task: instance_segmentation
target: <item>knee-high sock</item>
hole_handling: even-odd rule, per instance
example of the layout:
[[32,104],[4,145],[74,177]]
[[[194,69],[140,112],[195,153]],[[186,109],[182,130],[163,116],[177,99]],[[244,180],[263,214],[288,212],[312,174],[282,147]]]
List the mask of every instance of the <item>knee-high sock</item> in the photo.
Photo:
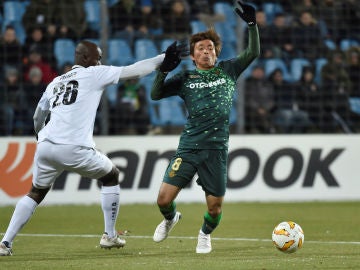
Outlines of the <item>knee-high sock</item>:
[[104,216],[104,225],[105,229],[104,230],[108,235],[109,237],[113,237],[117,235],[117,233],[115,227],[120,205],[119,206],[120,191],[120,187],[121,186],[118,185],[114,186],[102,186],[101,191],[101,203],[102,209]]
[[204,220],[201,231],[206,234],[210,234],[218,225],[219,224],[222,217],[222,212],[216,217],[215,218],[211,216],[207,211],[204,216]]
[[7,241],[11,246],[14,239],[19,232],[22,228],[29,220],[32,216],[35,210],[38,205],[37,201],[36,203],[31,197],[25,196],[20,199],[16,205],[15,209],[11,218],[9,225],[3,238],[2,241]]
[[172,201],[168,207],[160,208],[159,206],[160,211],[164,217],[164,218],[168,220],[172,220],[174,217],[176,213],[176,205],[175,201]]

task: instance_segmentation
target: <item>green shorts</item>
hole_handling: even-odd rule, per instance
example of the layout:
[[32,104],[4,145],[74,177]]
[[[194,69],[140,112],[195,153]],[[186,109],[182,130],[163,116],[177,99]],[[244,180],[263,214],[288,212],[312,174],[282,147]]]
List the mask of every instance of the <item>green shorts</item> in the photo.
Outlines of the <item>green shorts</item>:
[[228,151],[225,149],[213,150],[215,149],[201,149],[197,150],[189,149],[178,149],[175,155],[171,160],[167,169],[163,181],[167,183],[184,189],[192,180],[196,172],[198,174],[198,178],[196,181],[206,193],[218,197],[224,196],[226,188],[227,176],[227,169]]

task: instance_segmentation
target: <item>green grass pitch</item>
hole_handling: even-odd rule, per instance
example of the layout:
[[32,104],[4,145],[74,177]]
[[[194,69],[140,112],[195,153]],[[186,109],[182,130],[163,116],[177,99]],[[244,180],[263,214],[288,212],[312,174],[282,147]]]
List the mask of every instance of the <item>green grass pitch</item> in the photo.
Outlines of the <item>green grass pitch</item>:
[[[100,205],[82,206],[84,205],[48,206],[38,207],[33,217],[17,238],[13,246],[14,256],[0,257],[0,268],[5,270],[32,269],[36,270],[47,269],[107,269],[144,269],[148,270],[169,269],[216,269],[220,270],[237,269],[256,269],[260,270],[279,269],[360,269],[360,202],[261,203],[223,203],[223,220],[212,236],[213,251],[209,254],[195,254],[197,238],[205,208],[205,204],[177,204],[178,211],[182,212],[183,217],[171,233],[170,237],[162,243],[152,242],[152,235],[156,226],[162,219],[156,205],[143,204],[121,205],[117,229],[129,231],[129,236],[125,236],[127,244],[123,249],[102,250],[98,245],[103,229],[103,220]],[[305,232],[305,240],[303,248],[293,254],[283,254],[272,245],[271,232],[280,221],[292,220],[300,224]],[[14,207],[0,207],[0,233],[4,233]]]

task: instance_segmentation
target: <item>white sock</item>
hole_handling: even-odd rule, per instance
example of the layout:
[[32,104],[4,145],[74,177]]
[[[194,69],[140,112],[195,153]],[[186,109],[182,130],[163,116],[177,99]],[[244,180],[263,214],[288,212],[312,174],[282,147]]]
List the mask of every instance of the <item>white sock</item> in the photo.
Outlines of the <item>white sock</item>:
[[109,237],[113,237],[117,235],[117,233],[115,227],[119,209],[120,187],[121,186],[118,185],[114,186],[102,186],[101,191],[101,204],[104,217],[105,232],[107,233]]
[[29,220],[33,214],[35,210],[38,205],[38,203],[34,201],[34,200],[27,196],[24,196],[24,197],[20,199],[16,205],[15,209],[6,232],[1,242],[5,241],[9,242],[11,246],[13,241],[13,240],[22,228]]

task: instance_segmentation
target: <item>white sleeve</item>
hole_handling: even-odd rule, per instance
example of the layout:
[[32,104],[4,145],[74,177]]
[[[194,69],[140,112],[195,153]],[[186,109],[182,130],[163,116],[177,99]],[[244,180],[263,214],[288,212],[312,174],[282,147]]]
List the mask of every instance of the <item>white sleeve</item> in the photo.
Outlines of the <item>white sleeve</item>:
[[34,124],[34,129],[36,133],[37,134],[38,134],[40,130],[44,127],[46,119],[49,113],[49,110],[42,110],[40,106],[37,106],[37,107],[34,114],[33,118]]
[[124,66],[120,75],[119,79],[122,80],[143,77],[149,74],[155,70],[163,62],[165,55],[166,54],[162,54],[155,57],[139,61],[133,64],[128,66]]
[[33,117],[34,125],[34,129],[36,133],[36,134],[44,127],[45,121],[49,113],[50,104],[49,101],[46,96],[46,92],[44,92],[37,106]]

